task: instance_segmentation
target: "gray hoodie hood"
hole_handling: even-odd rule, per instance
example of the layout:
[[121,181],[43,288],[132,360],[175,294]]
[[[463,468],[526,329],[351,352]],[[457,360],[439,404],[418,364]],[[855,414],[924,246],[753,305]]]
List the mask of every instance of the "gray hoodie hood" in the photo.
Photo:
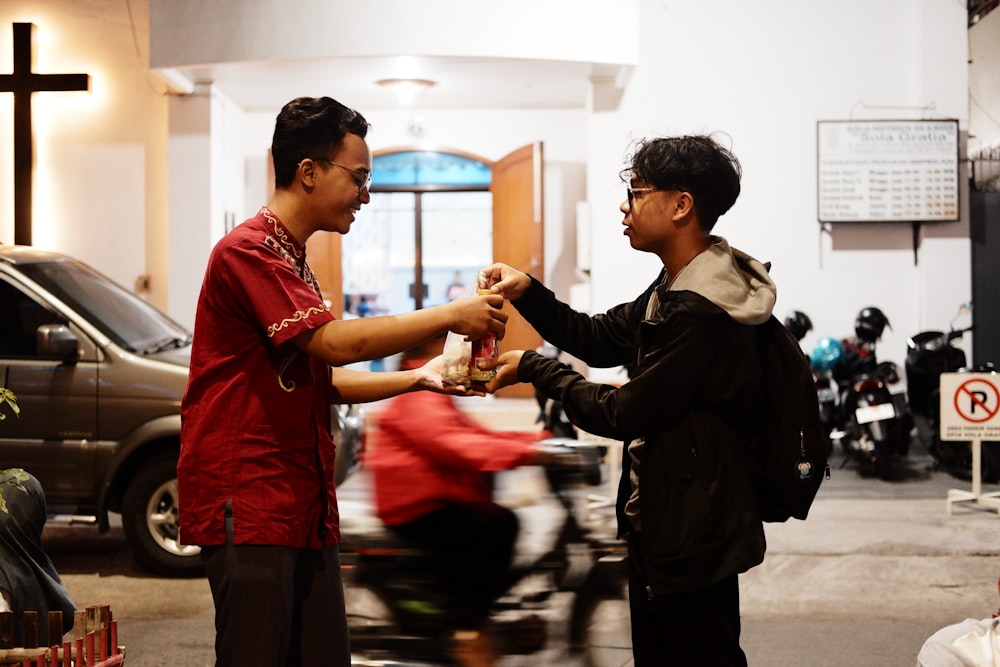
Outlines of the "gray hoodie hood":
[[731,248],[724,238],[712,235],[710,247],[693,258],[667,285],[667,291],[687,290],[699,294],[727,312],[734,321],[743,324],[756,325],[764,323],[770,317],[776,301],[776,286],[763,263],[735,248]]

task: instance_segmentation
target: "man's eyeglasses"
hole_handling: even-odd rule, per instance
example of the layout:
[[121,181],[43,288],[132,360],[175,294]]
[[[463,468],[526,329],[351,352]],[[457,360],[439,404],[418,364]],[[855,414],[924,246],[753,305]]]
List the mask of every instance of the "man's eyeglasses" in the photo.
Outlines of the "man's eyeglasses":
[[660,190],[660,188],[652,187],[633,187],[626,185],[627,193],[627,199],[630,209],[632,206],[635,195],[635,193],[644,193],[656,191]]
[[369,188],[371,184],[372,176],[371,172],[352,169],[328,159],[320,158],[312,158],[314,161],[327,163],[340,168],[352,175],[355,179],[358,187],[358,196],[360,197],[362,191]]

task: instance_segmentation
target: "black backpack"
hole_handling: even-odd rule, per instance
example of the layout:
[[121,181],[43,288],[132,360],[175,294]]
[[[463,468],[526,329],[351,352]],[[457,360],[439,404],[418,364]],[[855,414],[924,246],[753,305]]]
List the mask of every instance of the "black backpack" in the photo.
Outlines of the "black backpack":
[[762,384],[755,439],[751,443],[751,464],[761,520],[768,522],[783,522],[790,518],[805,519],[824,477],[829,478],[829,447],[821,433],[818,399],[809,361],[797,341],[775,317],[771,316],[767,322],[757,327],[757,346],[762,368]]

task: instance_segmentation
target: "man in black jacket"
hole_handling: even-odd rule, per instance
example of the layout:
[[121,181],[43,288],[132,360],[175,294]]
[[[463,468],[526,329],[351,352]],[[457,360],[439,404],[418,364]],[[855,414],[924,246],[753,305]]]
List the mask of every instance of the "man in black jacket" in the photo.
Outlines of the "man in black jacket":
[[551,398],[562,401],[567,418],[586,432],[625,441],[617,507],[619,536],[628,540],[633,650],[637,667],[656,665],[746,665],[740,642],[738,575],[763,561],[766,541],[742,451],[753,429],[755,394],[759,393],[761,368],[755,349],[755,327],[769,319],[777,291],[764,265],[710,233],[719,216],[729,210],[739,195],[741,168],[735,156],[708,136],[685,136],[641,141],[622,177],[627,181],[627,199],[622,204],[624,232],[634,249],[658,255],[664,266],[658,277],[639,297],[595,316],[575,312],[535,279],[502,263],[484,268],[482,281],[511,301],[543,338],[593,367],[633,366],[630,381],[620,387],[590,382],[574,371],[533,351],[509,351],[499,357],[496,376],[487,388],[490,392],[516,382],[530,382]]

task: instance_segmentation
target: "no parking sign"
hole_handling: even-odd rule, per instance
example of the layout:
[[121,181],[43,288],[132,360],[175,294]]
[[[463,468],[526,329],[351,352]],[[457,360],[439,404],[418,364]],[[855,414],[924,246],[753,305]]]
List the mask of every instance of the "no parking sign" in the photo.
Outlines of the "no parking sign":
[[981,493],[981,450],[983,442],[1000,441],[1000,374],[982,373],[945,373],[940,376],[940,437],[942,441],[971,441],[971,457],[972,492],[954,489],[948,490],[947,509],[951,515],[953,503],[970,503],[996,508],[1000,515],[1000,493]]
[[1000,440],[1000,375],[988,373],[945,373],[940,376],[940,438],[945,441],[952,440]]

